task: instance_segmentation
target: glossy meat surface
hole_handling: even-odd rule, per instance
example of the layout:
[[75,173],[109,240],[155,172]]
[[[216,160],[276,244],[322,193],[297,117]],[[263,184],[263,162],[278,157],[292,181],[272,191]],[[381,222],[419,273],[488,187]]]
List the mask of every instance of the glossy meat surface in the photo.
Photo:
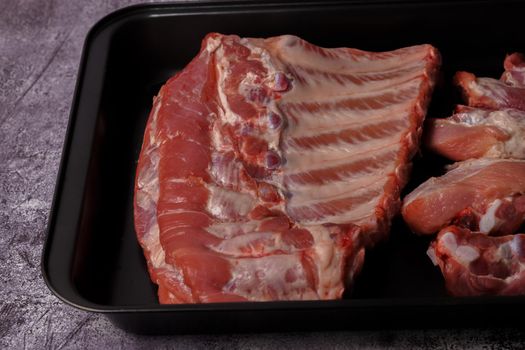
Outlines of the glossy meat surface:
[[456,163],[453,169],[442,176],[430,178],[405,197],[401,212],[405,221],[414,233],[421,234],[433,234],[449,224],[454,223],[487,233],[498,234],[511,232],[519,227],[524,218],[525,210],[523,193],[525,193],[525,161],[483,158],[475,160]]
[[521,234],[492,237],[485,234],[454,226],[449,226],[441,230],[436,239],[431,245],[427,253],[434,263],[439,266],[443,274],[447,289],[451,295],[458,296],[503,295],[519,295],[525,293],[525,235]]
[[523,54],[518,53],[514,53],[506,57],[504,64],[505,71],[500,80],[484,77],[476,77],[473,73],[461,72],[456,73],[454,80],[456,84],[461,88],[465,101],[469,106],[490,109],[514,108],[525,111],[525,60]]
[[384,53],[373,53],[352,49],[323,49],[292,36],[253,40],[211,33],[204,39],[200,53],[187,67],[164,85],[155,99],[148,123],[138,165],[135,198],[135,224],[138,237],[147,259],[152,280],[159,285],[160,303],[326,299],[339,298],[358,272],[364,260],[364,246],[385,236],[391,219],[399,207],[399,192],[406,182],[410,159],[416,149],[439,58],[437,51],[427,44]]
[[518,53],[514,53],[507,56],[504,62],[505,71],[502,76],[500,80],[512,86],[521,87],[525,87],[525,55]]
[[432,118],[427,120],[425,139],[425,144],[429,149],[454,161],[461,161],[470,159],[487,157],[494,158],[506,158],[525,159],[525,111],[513,109],[488,110],[464,106],[460,106],[453,116],[441,119]]

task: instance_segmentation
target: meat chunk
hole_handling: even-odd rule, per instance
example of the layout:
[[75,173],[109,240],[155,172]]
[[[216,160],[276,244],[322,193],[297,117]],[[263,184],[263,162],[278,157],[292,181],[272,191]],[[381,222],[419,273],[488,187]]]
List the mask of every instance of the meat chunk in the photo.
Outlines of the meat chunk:
[[499,237],[492,237],[485,234],[454,226],[449,226],[441,230],[436,239],[431,245],[427,253],[434,263],[440,267],[446,283],[446,287],[450,294],[456,296],[505,295],[516,295],[525,294],[525,234],[508,235]]
[[441,177],[433,177],[426,181],[405,197],[402,209],[403,218],[414,233],[421,234],[433,234],[449,224],[454,223],[485,233],[498,234],[512,232],[517,229],[524,219],[525,211],[525,161],[519,160],[488,159],[484,158],[455,164],[454,168]]
[[520,53],[514,53],[507,56],[504,62],[505,71],[500,80],[509,85],[517,87],[525,87],[525,56]]
[[506,158],[525,159],[525,111],[513,109],[489,110],[460,106],[454,115],[448,118],[440,119],[427,119],[425,143],[429,149],[454,161],[460,161],[469,159],[486,157],[495,158]]
[[491,78],[476,78],[474,74],[466,72],[458,72],[455,77],[455,83],[462,89],[464,98],[469,106],[492,109],[513,108],[525,111],[525,87],[510,86],[499,80]]
[[512,108],[525,111],[525,64],[524,55],[515,53],[506,57],[504,64],[505,71],[500,80],[489,78],[477,78],[474,74],[466,72],[457,72],[454,78],[455,82],[462,90],[465,101],[469,106],[474,107],[493,109]]
[[152,280],[159,285],[160,303],[326,299],[339,298],[362,266],[365,245],[386,235],[390,220],[399,208],[399,192],[406,182],[410,159],[416,148],[439,61],[437,50],[427,44],[383,53],[373,53],[344,48],[322,49],[293,36],[283,36],[266,39],[247,39],[210,33],[203,41],[201,50],[191,63],[163,86],[155,100],[148,122],[137,170],[135,197],[135,223],[138,239],[144,250]]

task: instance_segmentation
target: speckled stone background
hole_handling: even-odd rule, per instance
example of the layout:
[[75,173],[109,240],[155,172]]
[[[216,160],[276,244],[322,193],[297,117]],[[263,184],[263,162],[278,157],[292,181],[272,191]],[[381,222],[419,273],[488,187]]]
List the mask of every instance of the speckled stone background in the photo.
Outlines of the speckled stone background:
[[340,348],[359,349],[525,349],[525,333],[518,329],[505,329],[486,331],[468,329],[460,330],[379,331],[276,334],[215,335],[148,337],[128,334],[115,327],[101,315],[83,312],[61,303],[45,286],[40,273],[40,259],[47,218],[50,208],[83,41],[88,30],[98,19],[117,9],[137,2],[125,0],[100,0],[96,1],[70,0],[55,1],[49,0],[0,0],[0,348],[65,349],[87,348],[96,349],[188,348],[209,349],[311,348],[316,349]]

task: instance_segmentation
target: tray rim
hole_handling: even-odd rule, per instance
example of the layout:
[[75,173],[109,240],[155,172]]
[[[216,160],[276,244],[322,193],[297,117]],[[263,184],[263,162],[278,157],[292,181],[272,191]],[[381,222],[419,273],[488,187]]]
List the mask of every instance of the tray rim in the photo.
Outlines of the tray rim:
[[[212,311],[231,311],[284,310],[346,309],[363,308],[367,309],[380,308],[389,308],[402,309],[406,308],[425,309],[430,307],[451,308],[459,306],[473,307],[478,306],[503,306],[508,305],[525,306],[525,296],[435,297],[403,298],[381,298],[297,301],[239,302],[190,304],[173,304],[167,305],[153,304],[115,306],[94,303],[82,297],[73,300],[65,296],[63,292],[53,284],[47,267],[53,236],[56,226],[57,214],[63,191],[63,183],[66,176],[66,170],[70,154],[71,143],[74,137],[74,127],[77,120],[77,112],[81,97],[81,88],[84,83],[89,54],[99,35],[111,25],[130,17],[149,12],[149,16],[163,16],[210,14],[217,12],[246,12],[275,11],[285,8],[299,10],[313,10],[320,7],[355,6],[377,6],[402,5],[424,6],[444,4],[493,3],[497,4],[508,3],[524,3],[519,0],[458,0],[429,0],[421,3],[416,0],[340,0],[318,1],[285,0],[257,2],[257,0],[231,0],[227,1],[199,0],[180,0],[171,2],[156,2],[130,5],[116,10],[106,15],[93,24],[84,40],[61,156],[55,183],[55,187],[45,232],[45,237],[40,262],[41,274],[48,289],[63,302],[80,310],[107,314],[150,313]],[[168,14],[156,13],[168,11]]]

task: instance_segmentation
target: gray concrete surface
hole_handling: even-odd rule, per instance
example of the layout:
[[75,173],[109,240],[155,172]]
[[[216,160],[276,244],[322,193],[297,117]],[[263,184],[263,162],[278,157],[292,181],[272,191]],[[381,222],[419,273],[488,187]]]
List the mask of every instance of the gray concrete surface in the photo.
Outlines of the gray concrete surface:
[[192,348],[205,349],[317,348],[380,349],[517,349],[525,347],[521,343],[525,338],[523,332],[515,329],[507,329],[488,332],[470,329],[458,330],[385,331],[377,332],[337,332],[272,334],[175,336],[149,337],[128,334],[115,327],[103,316],[77,310],[60,302],[46,287],[41,277],[39,265],[47,218],[50,207],[83,41],[87,31],[99,18],[116,9],[137,2],[129,0],[70,1],[34,0],[0,0],[0,348],[65,349],[87,348],[92,349]]

